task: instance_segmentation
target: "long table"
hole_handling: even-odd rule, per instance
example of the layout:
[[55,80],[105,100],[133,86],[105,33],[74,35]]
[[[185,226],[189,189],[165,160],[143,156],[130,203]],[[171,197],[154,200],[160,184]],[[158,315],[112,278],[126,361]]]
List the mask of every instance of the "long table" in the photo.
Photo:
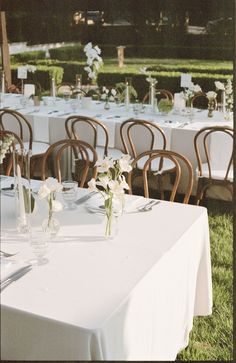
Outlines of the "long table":
[[[167,140],[167,148],[182,154],[189,159],[195,172],[197,166],[197,162],[195,154],[193,141],[196,133],[202,128],[208,126],[224,125],[233,127],[233,121],[225,121],[222,112],[214,111],[213,118],[207,118],[207,110],[194,110],[194,115],[191,121],[179,113],[173,112],[167,115],[163,115],[157,112],[153,113],[149,105],[147,105],[144,113],[134,114],[132,104],[129,110],[125,110],[125,105],[118,105],[110,103],[111,107],[109,111],[104,109],[104,103],[95,101],[92,102],[90,108],[83,108],[79,105],[76,110],[72,110],[70,102],[66,102],[61,99],[57,100],[54,105],[46,106],[42,104],[39,111],[36,113],[32,105],[22,109],[20,105],[20,95],[6,95],[4,105],[11,108],[15,108],[24,115],[28,119],[32,126],[35,141],[42,141],[51,144],[63,138],[67,138],[65,127],[65,122],[66,118],[72,115],[80,115],[94,117],[103,122],[107,127],[109,134],[109,147],[119,149],[123,151],[123,147],[120,136],[120,126],[123,121],[134,117],[151,121],[158,124],[164,130]],[[217,186],[208,191],[208,195],[215,198],[231,200],[231,195],[228,191]],[[186,172],[183,173],[178,191],[184,194],[186,186]],[[216,148],[215,160],[216,159],[219,152],[219,159],[222,158],[222,150],[232,145],[225,145],[225,140],[222,138],[222,147]],[[141,134],[139,136],[140,150],[145,151],[145,141]],[[197,179],[195,177],[192,194],[195,195],[196,191]],[[98,143],[102,145],[104,140],[101,134],[98,138]],[[14,130],[14,127],[9,123],[9,127]],[[206,161],[204,155],[202,161]],[[216,141],[219,145],[220,140]],[[158,143],[155,148],[158,148]]]
[[[126,213],[120,219],[118,235],[112,240],[107,240],[98,236],[97,231],[104,217],[100,214],[89,213],[83,203],[74,211],[63,210],[56,215],[62,225],[58,235],[53,239],[48,254],[49,263],[35,268],[1,292],[1,356],[3,360],[130,360],[175,360],[178,352],[187,346],[194,316],[204,316],[212,313],[212,292],[210,246],[207,209],[200,207],[162,201],[149,212]],[[17,261],[31,259],[33,255],[27,238],[15,232],[14,198],[2,195],[1,216],[2,250],[18,250],[18,254],[11,259]],[[45,201],[37,201],[38,209],[31,221],[33,227],[39,226],[46,214]],[[80,188],[78,192],[79,198],[89,191]],[[126,196],[134,200],[137,196]]]

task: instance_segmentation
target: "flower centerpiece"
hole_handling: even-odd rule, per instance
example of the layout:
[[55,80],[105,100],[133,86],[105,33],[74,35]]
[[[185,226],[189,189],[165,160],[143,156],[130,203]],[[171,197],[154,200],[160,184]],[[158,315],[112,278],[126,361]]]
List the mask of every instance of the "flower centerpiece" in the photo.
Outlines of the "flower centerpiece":
[[10,147],[14,140],[14,136],[12,135],[8,135],[4,137],[2,138],[4,139],[0,140],[0,164],[2,164],[5,157]]
[[[126,83],[124,82],[120,82],[115,85],[115,89],[117,94],[116,98],[119,102],[123,102],[125,101],[126,93]],[[129,91],[130,101],[134,101],[136,100],[138,95],[137,96],[137,91],[135,89],[132,85],[129,85]]]
[[151,72],[149,72],[147,71],[147,67],[142,67],[141,69],[140,67],[140,72],[146,75],[147,75],[146,81],[149,83],[149,102],[153,109],[155,106],[155,100],[156,92],[155,87],[158,82],[156,79],[151,76]]
[[197,84],[194,84],[192,81],[187,89],[186,87],[185,90],[181,92],[182,95],[186,102],[186,107],[191,107],[192,103],[192,100],[194,96],[201,93],[202,91],[201,87]]
[[110,88],[102,87],[101,101],[102,100],[106,101],[105,102],[105,106],[104,107],[105,109],[109,109],[110,108],[109,101],[114,102],[116,98],[117,92],[114,88],[108,89]]
[[216,90],[218,91],[219,89],[222,93],[222,102],[223,112],[227,111],[226,112],[225,116],[227,120],[231,118],[231,114],[233,110],[233,91],[232,82],[229,78],[226,82],[227,83],[223,83],[219,81],[215,81]]
[[123,210],[124,206],[124,200],[125,190],[129,189],[128,185],[123,174],[123,173],[132,171],[130,156],[128,155],[122,155],[120,159],[114,159],[110,157],[105,157],[104,159],[96,161],[96,165],[98,169],[98,176],[96,181],[93,177],[88,183],[89,189],[91,191],[96,191],[100,193],[104,200],[104,205],[106,217],[107,221],[106,220],[105,236],[111,236],[112,230],[112,223],[113,219],[121,214]]
[[39,199],[46,199],[46,200],[48,204],[48,218],[43,221],[42,226],[43,230],[46,232],[50,233],[50,235],[55,235],[59,232],[60,225],[57,219],[54,218],[54,212],[58,212],[62,210],[63,208],[62,204],[58,201],[56,199],[56,194],[62,190],[63,188],[61,184],[59,183],[57,179],[50,177],[43,182],[43,183],[40,187],[38,193]]
[[98,71],[101,66],[102,66],[103,62],[101,55],[100,57],[101,51],[101,50],[97,45],[93,47],[92,43],[90,42],[84,47],[84,51],[87,58],[86,64],[87,64],[84,68],[84,70],[87,72],[88,80],[92,82],[91,83],[95,84],[96,82]]
[[213,117],[213,112],[215,108],[215,105],[217,93],[213,91],[210,91],[206,93],[206,95],[208,99],[208,117]]

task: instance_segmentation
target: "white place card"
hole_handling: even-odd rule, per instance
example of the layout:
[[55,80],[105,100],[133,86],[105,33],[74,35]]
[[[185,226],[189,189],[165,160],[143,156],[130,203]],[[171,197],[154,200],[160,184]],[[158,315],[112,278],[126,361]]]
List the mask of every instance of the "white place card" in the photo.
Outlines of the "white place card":
[[186,88],[188,88],[190,85],[192,81],[192,77],[191,74],[181,74],[181,87]]
[[33,95],[35,95],[35,85],[33,84],[25,84],[24,87],[24,95],[25,97],[29,97]]
[[19,67],[17,69],[17,78],[20,79],[27,79],[27,68],[23,66]]

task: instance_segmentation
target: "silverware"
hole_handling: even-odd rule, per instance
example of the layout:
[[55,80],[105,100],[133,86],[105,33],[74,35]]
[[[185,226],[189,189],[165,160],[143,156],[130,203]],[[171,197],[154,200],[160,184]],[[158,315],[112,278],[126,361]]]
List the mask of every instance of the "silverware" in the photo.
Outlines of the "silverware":
[[75,201],[75,204],[79,205],[90,199],[90,198],[98,192],[94,191],[92,192],[91,192],[80,198]]
[[13,253],[9,253],[2,251],[0,251],[0,256],[7,257],[11,257],[17,254],[19,252]]
[[138,207],[137,209],[139,212],[143,212],[150,211],[154,205],[158,204],[161,202],[158,200],[152,200],[148,202],[143,206]]
[[189,124],[190,124],[190,122],[186,122],[182,124],[177,128],[183,128]]
[[7,287],[8,285],[17,280],[28,272],[32,269],[32,265],[28,265],[26,266],[14,273],[7,279],[1,283],[1,291]]

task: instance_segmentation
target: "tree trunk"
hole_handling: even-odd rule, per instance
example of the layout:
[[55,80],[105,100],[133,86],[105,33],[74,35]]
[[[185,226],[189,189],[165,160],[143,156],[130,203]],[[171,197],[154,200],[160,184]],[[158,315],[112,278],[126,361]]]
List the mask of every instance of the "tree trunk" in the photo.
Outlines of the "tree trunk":
[[1,45],[2,61],[2,67],[5,73],[5,79],[8,87],[12,84],[11,78],[10,59],[8,42],[7,38],[6,21],[5,12],[0,11],[0,41]]

